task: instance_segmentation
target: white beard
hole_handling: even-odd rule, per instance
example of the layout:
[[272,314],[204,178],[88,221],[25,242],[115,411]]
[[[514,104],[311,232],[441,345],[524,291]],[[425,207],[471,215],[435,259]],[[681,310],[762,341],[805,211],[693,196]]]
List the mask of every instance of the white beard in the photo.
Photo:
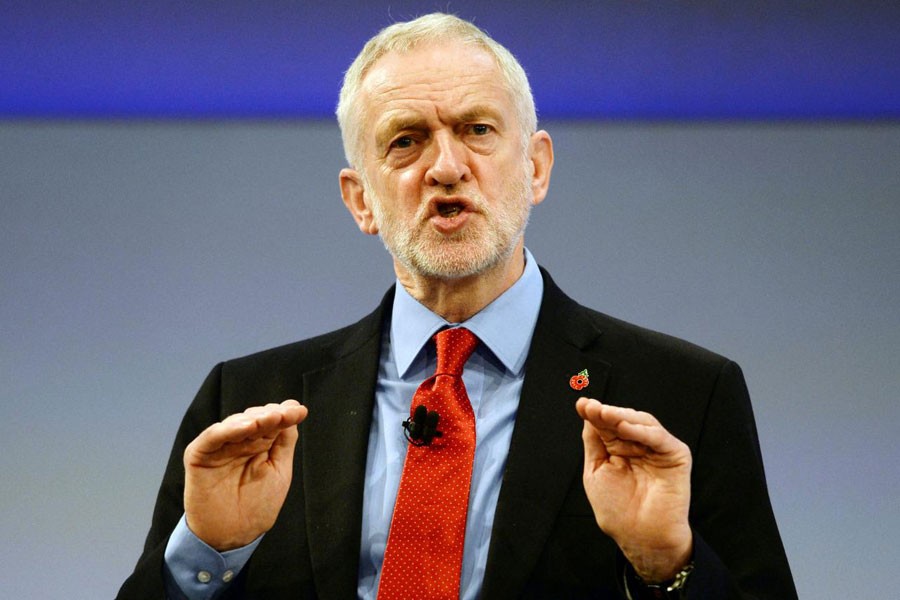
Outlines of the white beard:
[[421,205],[413,218],[406,222],[387,214],[383,200],[374,193],[365,181],[366,194],[371,198],[370,206],[383,243],[392,256],[410,272],[421,276],[445,279],[462,278],[486,272],[509,260],[527,226],[533,198],[530,182],[523,176],[511,182],[511,193],[496,206],[491,207],[481,195],[464,194],[472,203],[473,218],[479,223],[468,224],[460,231],[448,236],[437,232],[429,225],[427,213],[429,208],[426,202]]

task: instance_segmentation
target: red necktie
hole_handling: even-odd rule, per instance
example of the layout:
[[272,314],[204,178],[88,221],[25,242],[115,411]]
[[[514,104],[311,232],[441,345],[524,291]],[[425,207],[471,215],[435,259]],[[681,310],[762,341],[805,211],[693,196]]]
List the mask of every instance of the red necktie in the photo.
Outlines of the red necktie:
[[378,593],[378,600],[432,600],[458,598],[468,501],[475,446],[475,424],[474,415],[461,377],[463,367],[478,343],[477,337],[467,329],[455,328],[441,331],[434,336],[437,350],[437,368],[435,374],[421,384],[413,397],[410,416],[420,404],[440,415],[437,427],[441,435],[422,445],[409,444],[391,523]]

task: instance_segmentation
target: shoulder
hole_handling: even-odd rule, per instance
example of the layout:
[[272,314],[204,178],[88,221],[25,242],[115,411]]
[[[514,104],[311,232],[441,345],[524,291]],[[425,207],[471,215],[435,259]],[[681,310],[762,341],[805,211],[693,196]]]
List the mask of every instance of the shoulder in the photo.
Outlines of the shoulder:
[[678,337],[631,323],[585,307],[603,333],[607,345],[617,348],[619,353],[635,358],[660,364],[692,364],[717,370],[730,361],[724,356],[694,343]]
[[[596,364],[605,365],[606,379],[603,388],[595,391],[600,399],[619,406],[626,406],[651,413],[674,434],[693,448],[697,447],[705,424],[714,423],[720,425],[724,419],[736,419],[745,424],[752,422],[749,397],[740,367],[727,357],[680,338],[631,323],[579,304],[568,298],[554,300],[545,295],[546,323],[555,327],[555,334],[575,345]],[[719,415],[711,420],[710,414]]]
[[642,363],[665,364],[670,363],[704,365],[710,368],[719,369],[725,364],[731,362],[726,357],[683,339],[625,321],[581,304],[567,296],[544,271],[545,289],[541,317],[541,325],[555,331],[559,334],[577,342],[581,339],[583,345],[591,345],[605,354],[612,353],[613,362],[634,361]]

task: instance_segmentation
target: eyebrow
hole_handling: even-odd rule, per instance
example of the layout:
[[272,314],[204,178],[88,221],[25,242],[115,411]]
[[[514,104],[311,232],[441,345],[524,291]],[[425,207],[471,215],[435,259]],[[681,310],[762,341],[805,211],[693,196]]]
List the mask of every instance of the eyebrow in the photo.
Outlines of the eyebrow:
[[[426,130],[426,120],[419,115],[408,113],[401,113],[390,117],[377,127],[376,134],[376,147],[383,148],[388,144],[391,138],[398,132],[408,130]],[[460,113],[452,114],[450,117],[453,122],[460,123],[478,122],[487,119],[495,122],[501,126],[507,122],[503,114],[495,108],[486,104],[479,104],[467,108]]]
[[417,115],[409,114],[401,114],[390,117],[376,128],[376,147],[381,148],[385,147],[397,132],[407,130],[417,130],[424,129],[424,119]]
[[459,122],[475,122],[480,121],[486,118],[496,121],[500,125],[505,124],[505,120],[502,113],[490,105],[476,105],[466,109],[455,117],[455,120]]

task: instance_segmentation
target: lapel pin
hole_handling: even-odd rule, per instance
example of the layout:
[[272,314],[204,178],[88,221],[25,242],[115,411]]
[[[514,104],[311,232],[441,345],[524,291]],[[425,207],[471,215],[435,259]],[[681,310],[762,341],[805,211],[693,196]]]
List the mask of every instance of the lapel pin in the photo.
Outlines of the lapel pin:
[[585,369],[577,374],[572,376],[569,381],[569,384],[572,389],[579,391],[585,388],[589,385],[589,376],[588,371],[589,370]]

